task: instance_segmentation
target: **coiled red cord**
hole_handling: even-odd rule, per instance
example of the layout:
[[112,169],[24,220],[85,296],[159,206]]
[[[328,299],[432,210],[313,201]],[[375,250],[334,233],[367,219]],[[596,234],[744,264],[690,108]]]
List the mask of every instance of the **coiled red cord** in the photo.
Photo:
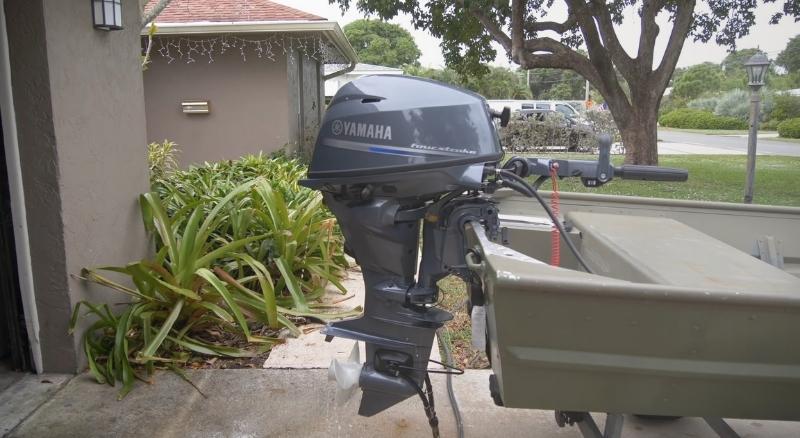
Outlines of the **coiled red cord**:
[[[558,162],[550,164],[550,178],[552,182],[552,193],[550,199],[551,209],[556,219],[558,219],[560,212],[559,202],[558,181],[557,171],[558,169]],[[560,266],[560,237],[558,228],[557,228],[554,223],[551,232],[551,255],[550,266]]]

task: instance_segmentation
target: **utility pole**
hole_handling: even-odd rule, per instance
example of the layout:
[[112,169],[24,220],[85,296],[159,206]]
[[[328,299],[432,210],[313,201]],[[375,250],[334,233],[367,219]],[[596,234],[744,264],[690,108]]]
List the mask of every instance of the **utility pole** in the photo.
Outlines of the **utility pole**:
[[529,91],[530,89],[530,78],[531,70],[529,69],[527,70],[526,71],[527,75],[526,86],[528,89]]
[[590,82],[587,80],[586,79],[585,86],[585,96],[584,101],[587,102],[589,101],[590,91]]

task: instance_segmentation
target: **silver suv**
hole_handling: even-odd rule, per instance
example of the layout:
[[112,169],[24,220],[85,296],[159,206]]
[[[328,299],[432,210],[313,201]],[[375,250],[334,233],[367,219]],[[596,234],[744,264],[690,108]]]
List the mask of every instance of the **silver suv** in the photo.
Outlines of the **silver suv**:
[[556,111],[563,114],[566,117],[570,119],[579,119],[580,115],[577,110],[567,103],[554,101],[544,102],[524,103],[520,106],[522,110],[545,110]]

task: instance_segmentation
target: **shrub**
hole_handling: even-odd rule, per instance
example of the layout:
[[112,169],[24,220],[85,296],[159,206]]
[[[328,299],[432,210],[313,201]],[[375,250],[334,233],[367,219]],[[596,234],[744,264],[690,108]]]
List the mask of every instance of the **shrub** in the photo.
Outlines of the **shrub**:
[[800,96],[794,96],[786,94],[777,94],[774,98],[774,104],[773,109],[770,115],[771,119],[779,121],[800,117]]
[[[338,315],[322,313],[314,301],[322,295],[328,281],[344,291],[338,279],[346,263],[342,253],[342,240],[318,192],[298,186],[298,179],[305,174],[305,167],[297,161],[283,157],[269,158],[259,155],[177,171],[154,178],[152,184],[154,191],[141,196],[140,202],[145,228],[155,237],[156,251],[154,257],[122,266],[83,269],[82,279],[106,286],[128,296],[132,300],[116,313],[107,305],[81,302],[76,305],[71,324],[73,330],[83,308],[97,318],[84,334],[83,343],[91,372],[99,383],[123,382],[120,398],[132,389],[134,379],[153,373],[154,367],[165,367],[183,375],[178,367],[195,355],[249,357],[265,351],[280,340],[273,336],[281,326],[296,334],[300,332],[288,317],[305,317],[323,320],[358,313],[349,311]],[[135,286],[129,287],[106,277],[103,271],[124,276]]]
[[764,122],[760,125],[760,129],[762,130],[769,131],[776,131],[777,127],[780,123],[780,121],[773,119],[770,120],[765,122]]
[[793,118],[782,121],[778,126],[777,129],[780,137],[789,138],[800,138],[800,118]]
[[[765,90],[762,94],[760,114],[761,114],[761,122],[765,121],[769,119],[774,109],[775,97],[775,93],[769,90]],[[747,120],[749,121],[749,114],[748,112]]]
[[691,109],[708,111],[713,112],[717,105],[718,101],[718,97],[706,97],[692,100],[688,102],[687,107]]
[[591,151],[597,147],[597,133],[601,132],[611,134],[615,139],[619,139],[619,133],[609,112],[595,111],[587,111],[586,114],[589,124],[578,124],[570,127],[561,113],[546,114],[543,120],[528,119],[511,121],[507,126],[499,129],[500,140],[505,150],[511,152],[527,152],[542,151],[552,147],[563,147],[570,151]]
[[733,117],[717,116],[712,113],[707,111],[688,109],[678,109],[663,115],[659,120],[660,126],[690,129],[721,129],[719,130],[747,129],[748,125],[745,121]]
[[734,117],[743,120],[748,120],[750,109],[750,94],[740,89],[734,89],[722,94],[717,100],[717,104],[712,110],[715,115],[720,116]]
[[[715,115],[722,116],[734,117],[742,120],[749,121],[751,104],[750,99],[750,92],[740,89],[735,89],[726,92],[717,98],[717,104],[713,110]],[[761,101],[761,119],[765,121],[773,110],[774,102],[774,94],[766,89],[762,92]]]
[[178,152],[177,144],[166,139],[162,143],[155,142],[148,144],[148,157],[149,169],[151,178],[160,178],[177,169],[177,161],[175,157]]
[[621,137],[620,132],[610,111],[592,110],[588,110],[585,114],[586,119],[588,120],[595,134],[609,134],[614,142],[621,142]]
[[677,109],[681,109],[686,107],[688,103],[687,99],[670,94],[663,97],[658,113],[659,117],[665,114]]

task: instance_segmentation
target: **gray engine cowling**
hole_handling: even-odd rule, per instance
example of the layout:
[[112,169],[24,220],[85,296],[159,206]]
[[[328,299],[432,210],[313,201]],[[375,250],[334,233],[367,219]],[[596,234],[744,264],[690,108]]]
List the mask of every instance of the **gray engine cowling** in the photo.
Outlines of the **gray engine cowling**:
[[[343,86],[332,100],[322,122],[305,185],[318,187],[322,184],[381,183],[397,179],[397,172],[409,179],[409,173],[433,169],[446,169],[452,176],[450,181],[439,181],[442,187],[459,182],[466,168],[474,164],[497,161],[502,157],[502,152],[485,99],[474,93],[429,80],[409,76],[382,75],[359,78]],[[468,185],[475,184],[473,175],[462,181]]]

